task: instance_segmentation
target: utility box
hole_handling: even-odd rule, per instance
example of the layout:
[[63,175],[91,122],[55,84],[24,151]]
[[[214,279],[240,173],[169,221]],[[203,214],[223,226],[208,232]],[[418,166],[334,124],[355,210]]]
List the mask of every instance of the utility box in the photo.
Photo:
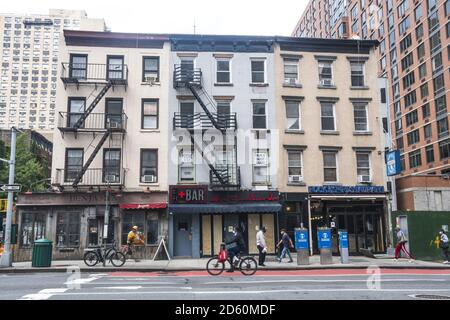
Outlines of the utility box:
[[318,247],[320,251],[320,261],[321,265],[332,264],[332,248],[331,233],[331,229],[329,228],[318,228],[317,231],[318,243]]
[[[11,227],[11,231],[10,244],[14,245],[17,244],[18,232],[18,224],[12,224]],[[3,236],[3,241],[5,240],[6,236],[6,226],[4,225],[2,226]]]
[[347,264],[349,261],[348,240],[348,232],[345,230],[340,230],[339,233],[339,243],[340,255],[341,263],[343,264]]
[[302,228],[295,228],[295,248],[297,252],[297,264],[300,265],[309,265],[309,238],[308,229]]
[[47,239],[41,239],[35,241],[33,246],[32,259],[32,267],[49,267],[51,266],[52,256],[52,246],[53,242]]

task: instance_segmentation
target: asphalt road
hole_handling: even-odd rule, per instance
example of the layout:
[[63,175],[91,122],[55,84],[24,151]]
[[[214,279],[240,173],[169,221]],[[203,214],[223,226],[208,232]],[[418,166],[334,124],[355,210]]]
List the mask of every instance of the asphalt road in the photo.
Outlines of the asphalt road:
[[265,271],[259,271],[256,275],[248,277],[236,273],[213,277],[202,271],[165,273],[137,273],[127,272],[103,274],[73,273],[0,274],[0,300],[20,299],[25,300],[115,300],[159,300],[237,300],[318,299],[322,300],[345,299],[383,300],[404,299],[419,299],[412,296],[417,294],[450,296],[450,270],[385,270],[377,271],[353,270]]

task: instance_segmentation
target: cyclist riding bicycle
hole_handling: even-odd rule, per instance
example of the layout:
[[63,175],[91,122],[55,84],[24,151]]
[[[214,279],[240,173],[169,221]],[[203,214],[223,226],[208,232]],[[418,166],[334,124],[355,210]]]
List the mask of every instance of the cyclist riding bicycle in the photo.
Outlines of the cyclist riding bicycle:
[[232,238],[228,241],[225,243],[230,246],[228,246],[228,250],[230,263],[231,267],[230,268],[227,272],[234,272],[235,264],[234,266],[234,261],[233,261],[235,256],[240,257],[240,254],[245,251],[246,248],[244,239],[240,227],[236,226],[235,225]]

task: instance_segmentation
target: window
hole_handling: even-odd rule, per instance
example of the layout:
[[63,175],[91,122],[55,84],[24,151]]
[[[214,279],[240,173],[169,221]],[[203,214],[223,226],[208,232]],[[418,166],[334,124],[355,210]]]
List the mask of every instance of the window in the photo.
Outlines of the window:
[[253,129],[264,129],[267,127],[266,106],[266,102],[254,101],[253,104]]
[[87,75],[87,55],[72,54],[71,53],[70,58],[69,77],[71,78],[82,79],[86,79]]
[[406,115],[406,122],[407,126],[409,126],[417,122],[418,120],[418,114],[417,109],[407,114]]
[[422,165],[421,155],[421,151],[419,150],[415,150],[417,151],[410,152],[409,155],[409,164],[411,169],[414,168],[418,167]]
[[289,150],[288,153],[288,183],[292,183],[299,182],[303,180],[303,172],[302,155],[302,151],[298,150],[299,151]]
[[435,104],[436,116],[438,116],[447,113],[446,101],[446,97],[445,95],[435,99]]
[[423,24],[422,24],[418,26],[417,26],[415,30],[416,35],[416,39],[418,40],[422,38],[424,34]]
[[430,124],[423,126],[424,132],[424,139],[427,140],[431,138],[432,134],[432,129],[431,124]]
[[138,227],[138,231],[143,232],[145,231],[144,226],[145,228],[145,217],[146,215],[141,212],[130,212],[124,215],[123,214],[121,240],[122,245],[128,244],[127,243],[127,238],[128,234],[134,225]]
[[401,37],[409,28],[410,26],[410,23],[409,16],[407,17],[399,23],[399,33]]
[[448,135],[449,134],[448,119],[446,116],[445,118],[441,119],[436,122],[437,123],[437,127],[438,137],[440,138]]
[[142,102],[142,117],[141,128],[144,129],[157,129],[159,125],[158,120],[159,105],[159,101],[154,99],[143,99]]
[[370,156],[370,154],[366,152],[357,152],[356,155],[357,165],[357,169],[358,183],[360,180],[359,176],[363,182],[370,182],[371,180]]
[[428,21],[429,27],[429,31],[430,33],[436,29],[439,25],[439,20],[438,13],[437,11],[435,12],[429,16]]
[[[85,111],[85,105],[86,99],[84,98],[69,98],[67,125],[69,128],[73,128],[77,122],[78,122]],[[84,123],[79,127],[84,128]]]
[[122,118],[123,120],[123,99],[121,98],[106,98],[105,101],[106,101],[105,110],[105,122],[106,120],[105,127],[108,128],[115,129],[119,129],[123,127]]
[[30,213],[25,212],[22,213],[21,228],[20,239],[20,243],[22,247],[31,247],[35,240],[43,239],[46,235],[46,214],[42,213]]
[[217,59],[216,62],[216,71],[217,69],[216,78],[216,82],[219,83],[231,83],[231,63],[230,59]]
[[421,18],[423,14],[422,8],[422,4],[421,4],[417,6],[414,11],[414,14],[416,22],[421,19]]
[[364,80],[364,63],[362,62],[351,62],[351,85],[354,87],[362,87],[365,85]]
[[190,181],[194,181],[195,177],[193,157],[193,152],[192,148],[190,149],[181,149],[179,152],[179,181],[182,182]]
[[289,130],[301,130],[300,106],[300,103],[297,101],[285,101],[286,113],[286,129]]
[[413,55],[414,54],[410,53],[401,60],[402,70],[403,71],[409,68],[413,63]]
[[104,149],[103,158],[103,183],[120,183],[121,163],[121,149]]
[[411,34],[408,34],[404,39],[400,41],[400,52],[404,52],[407,49],[412,45],[412,39]]
[[140,166],[140,183],[156,183],[158,180],[158,149],[141,149]]
[[332,62],[330,61],[320,61],[318,62],[319,72],[319,81],[321,86],[332,86],[333,83],[332,78]]
[[426,146],[425,150],[426,156],[426,161],[427,163],[431,163],[434,162],[435,158],[434,157],[434,149],[433,145],[428,145],[430,146]]
[[411,72],[403,77],[402,82],[403,80],[403,89],[405,89],[409,87],[413,84],[415,83],[415,78],[414,71]]
[[265,60],[251,60],[251,75],[252,83],[265,83]]
[[403,150],[404,148],[404,140],[402,135],[401,137],[397,138],[396,141],[396,145],[398,150]]
[[445,75],[441,74],[440,75],[436,77],[433,79],[434,93],[435,95],[439,93],[440,93],[440,91],[445,89],[444,86],[444,76]]
[[151,77],[155,79],[154,81],[159,82],[159,57],[143,57],[143,70],[142,81],[144,82],[149,81]]
[[412,145],[418,143],[420,140],[420,134],[419,129],[415,129],[417,130],[412,131],[407,134],[407,137],[408,145]]
[[426,77],[427,73],[426,63],[424,63],[419,66],[419,78],[421,79],[425,77]]
[[107,59],[107,79],[125,79],[124,76],[124,57],[122,56],[108,56]]
[[56,233],[57,241],[57,247],[79,247],[80,243],[80,212],[59,212],[57,215],[57,229]]
[[437,2],[437,0],[427,0],[428,6],[428,11],[432,11],[436,6]]
[[432,64],[432,69],[433,73],[437,71],[442,68],[442,55],[441,53],[437,53],[439,54],[434,55],[431,60]]
[[434,35],[430,37],[430,50],[432,53],[439,49],[441,46],[440,36],[440,32],[439,31],[434,34]]
[[426,103],[426,104],[422,106],[422,113],[423,119],[424,119],[430,116],[430,107],[429,103]]
[[146,235],[146,241],[147,245],[158,245],[159,235],[159,222],[158,215],[155,213],[151,214],[153,215],[148,215],[147,221],[146,226],[147,224]]
[[368,123],[367,104],[365,103],[353,103],[354,113],[354,126],[355,131],[360,132],[364,132],[368,131]]
[[446,139],[446,140],[439,142],[439,147],[440,159],[442,160],[450,158],[450,139]]
[[337,153],[335,152],[323,151],[324,176],[324,181],[327,182],[336,182],[338,181],[337,172]]
[[334,131],[336,130],[335,126],[334,109],[334,104],[330,102],[321,102],[321,130],[324,131]]
[[423,58],[425,55],[425,44],[424,43],[420,44],[417,48],[417,52],[418,58],[419,60]]
[[269,151],[267,150],[254,150],[253,155],[253,183],[256,184],[267,184],[270,182],[269,169]]
[[428,84],[429,83],[423,83],[425,84],[421,85],[420,90],[421,95],[421,99],[423,99],[429,95]]
[[447,0],[445,3],[445,15],[448,16],[450,15],[450,0]]
[[84,150],[82,149],[66,149],[65,173],[64,181],[67,182],[74,181],[78,174],[80,173],[83,166],[83,158]]
[[417,92],[413,91],[406,95],[405,95],[404,99],[405,103],[405,108],[407,108],[413,104],[417,101],[416,98],[416,93]]
[[291,59],[285,58],[284,61],[284,83],[287,84],[293,85],[298,84],[299,80],[298,70],[298,66],[299,60],[295,59]]
[[401,2],[397,8],[398,16],[398,17],[402,17],[408,9],[409,5],[409,0],[405,0]]

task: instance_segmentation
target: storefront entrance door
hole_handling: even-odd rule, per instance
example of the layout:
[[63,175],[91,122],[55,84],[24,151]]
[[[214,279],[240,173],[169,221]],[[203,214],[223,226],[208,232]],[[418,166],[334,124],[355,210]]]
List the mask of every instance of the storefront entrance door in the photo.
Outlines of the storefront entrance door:
[[183,257],[192,257],[192,219],[191,215],[186,215],[180,214],[182,215],[174,215],[174,256]]

